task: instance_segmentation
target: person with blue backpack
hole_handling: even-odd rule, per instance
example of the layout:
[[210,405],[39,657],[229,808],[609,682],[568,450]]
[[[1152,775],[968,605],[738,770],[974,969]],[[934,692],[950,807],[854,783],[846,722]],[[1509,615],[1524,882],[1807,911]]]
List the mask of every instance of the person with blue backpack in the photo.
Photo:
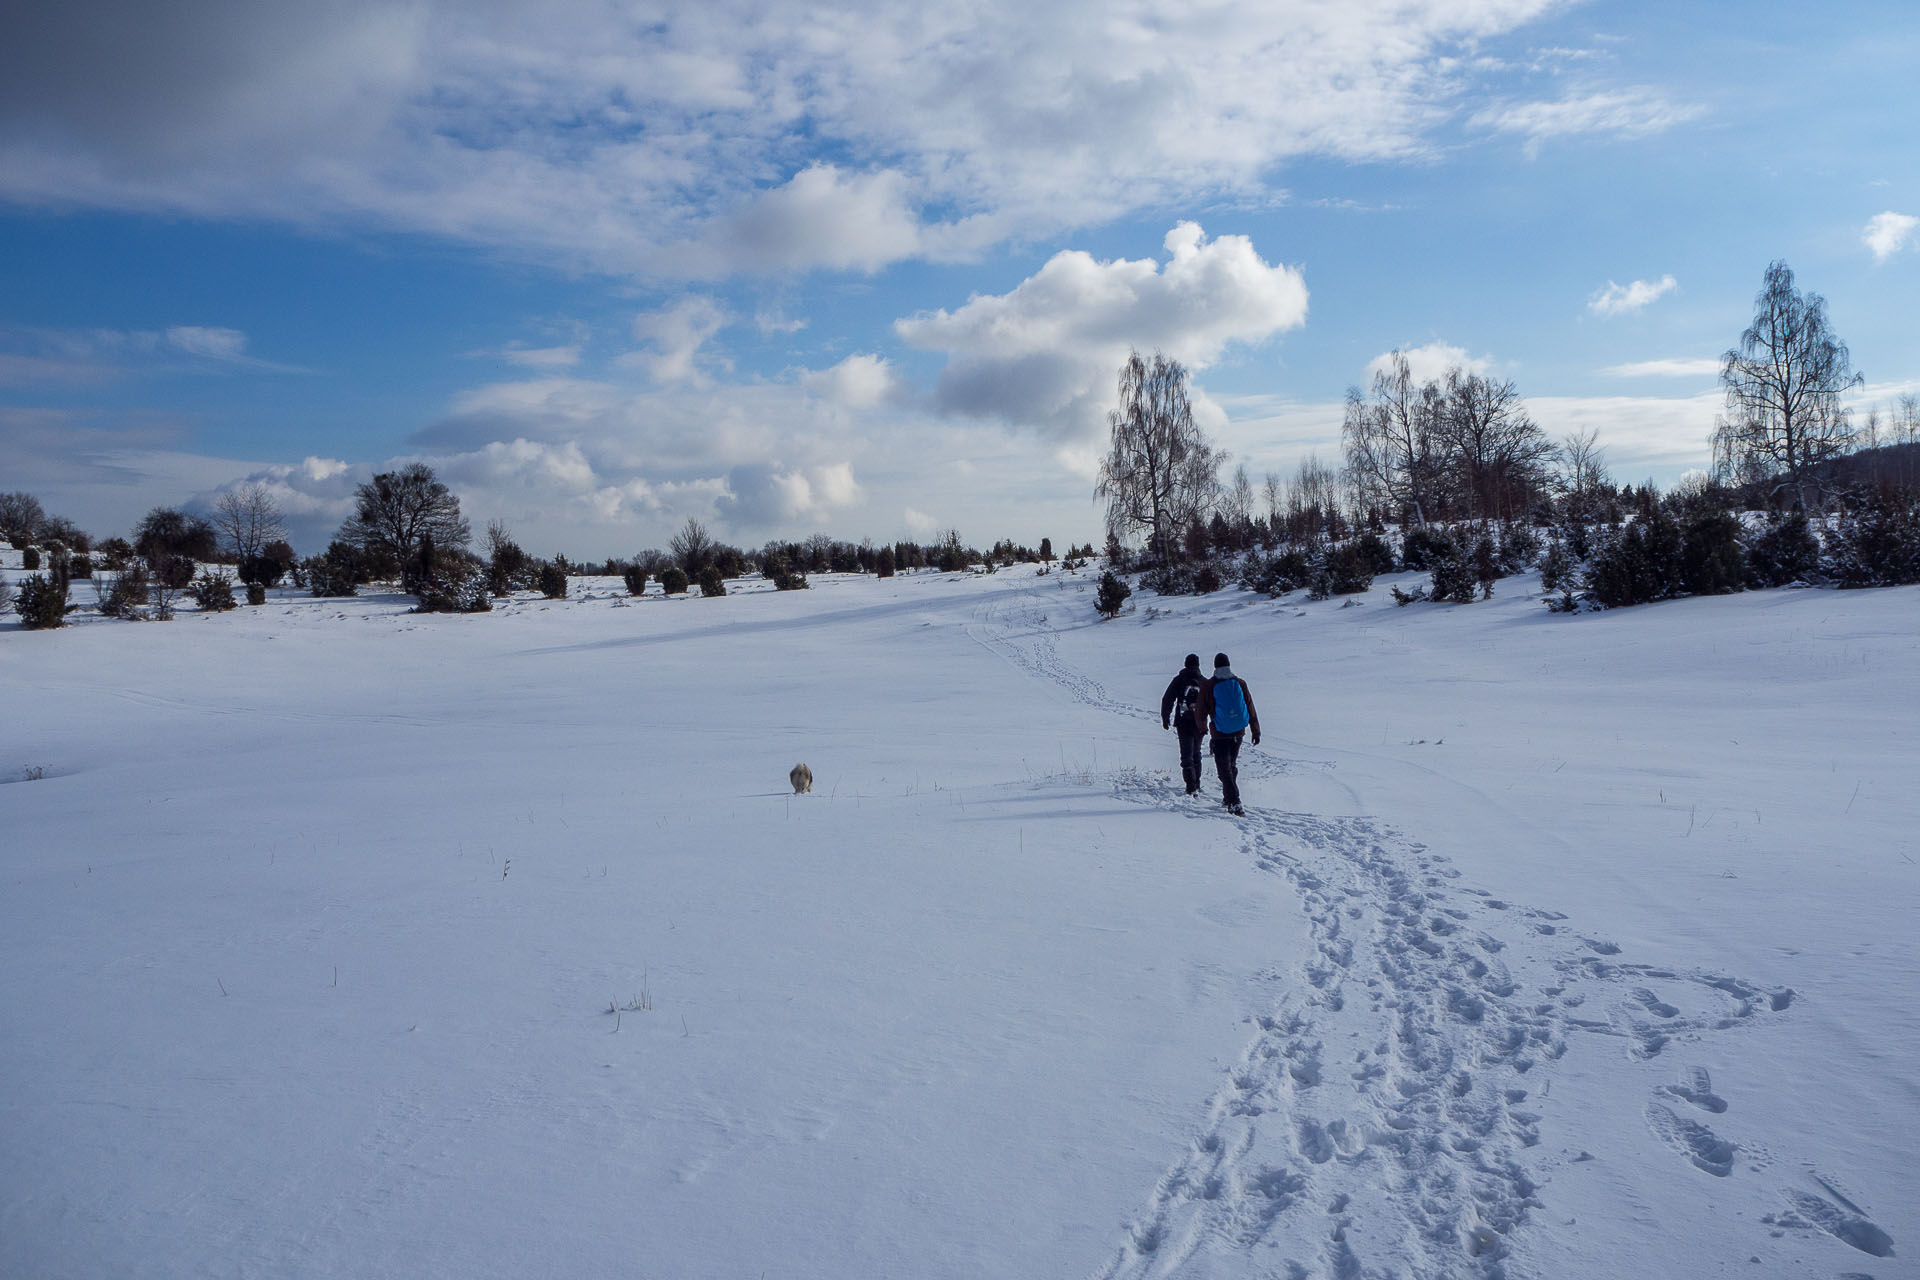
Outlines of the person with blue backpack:
[[1261,736],[1257,714],[1246,682],[1235,675],[1225,652],[1215,655],[1213,676],[1202,686],[1195,724],[1202,730],[1211,730],[1210,745],[1223,793],[1223,804],[1234,815],[1244,815],[1237,781],[1237,759],[1243,737],[1250,733],[1252,743],[1257,746]]

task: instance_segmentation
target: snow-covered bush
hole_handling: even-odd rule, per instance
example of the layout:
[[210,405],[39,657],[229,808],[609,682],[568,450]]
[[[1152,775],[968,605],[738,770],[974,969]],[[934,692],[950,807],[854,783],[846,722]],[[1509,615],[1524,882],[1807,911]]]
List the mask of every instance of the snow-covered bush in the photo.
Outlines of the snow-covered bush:
[[659,577],[663,592],[668,595],[684,594],[688,590],[689,580],[684,570],[674,566],[661,571]]
[[265,585],[257,581],[245,582],[246,599],[249,606],[263,606],[267,599],[267,589]]
[[1245,589],[1276,597],[1309,585],[1314,577],[1314,565],[1306,553],[1299,548],[1292,547],[1274,555],[1250,554],[1243,563],[1240,582]]
[[1663,511],[1656,508],[1625,526],[1618,535],[1595,553],[1588,572],[1588,586],[1599,603],[1607,607],[1621,607],[1669,598],[1679,590],[1681,581],[1682,534],[1677,524]]
[[1680,568],[1681,587],[1686,593],[1698,595],[1727,594],[1743,590],[1747,576],[1744,551],[1741,544],[1743,527],[1737,517],[1725,511],[1701,511],[1688,518],[1683,533]]
[[1852,588],[1904,585],[1920,582],[1920,503],[1903,494],[1883,491],[1844,514],[1833,534],[1830,547],[1834,578],[1841,587]]
[[1437,603],[1470,603],[1475,600],[1480,581],[1473,562],[1462,547],[1448,541],[1447,553],[1431,564],[1431,590],[1428,598]]
[[703,598],[723,597],[727,594],[721,572],[717,565],[709,563],[698,574],[698,585]]
[[429,572],[415,571],[410,585],[416,600],[416,611],[424,613],[474,613],[491,611],[488,571],[477,559],[462,552],[435,555]]
[[15,609],[25,629],[49,629],[63,626],[68,607],[68,580],[63,557],[55,557],[47,574],[35,574],[20,584],[15,600]]
[[24,571],[32,572],[40,570],[42,566],[42,557],[40,552],[36,547],[29,546],[22,549],[22,567]]
[[1574,570],[1574,561],[1566,545],[1559,537],[1555,536],[1549,540],[1546,550],[1540,561],[1541,588],[1546,592],[1561,591],[1571,582]]
[[1130,587],[1109,570],[1103,573],[1096,592],[1095,605],[1097,614],[1108,619],[1116,616],[1132,593]]
[[1435,526],[1419,525],[1408,529],[1403,535],[1401,561],[1407,571],[1431,570],[1439,563],[1455,553],[1454,541],[1445,530]]
[[92,578],[99,612],[104,616],[137,621],[141,616],[141,608],[147,602],[150,580],[145,562],[136,557],[125,562],[125,567],[110,578],[103,573],[96,573]]
[[622,578],[630,596],[640,596],[644,594],[649,575],[647,570],[635,564],[627,564],[622,571]]
[[232,591],[233,579],[225,574],[207,570],[191,584],[190,592],[203,611],[215,612],[233,610],[237,605]]
[[567,596],[569,584],[565,564],[556,562],[542,562],[537,572],[537,585],[545,599],[563,599]]
[[1773,519],[1765,530],[1748,541],[1746,560],[1748,586],[1758,588],[1779,587],[1798,582],[1814,582],[1821,576],[1821,545],[1804,512],[1795,512],[1790,515]]

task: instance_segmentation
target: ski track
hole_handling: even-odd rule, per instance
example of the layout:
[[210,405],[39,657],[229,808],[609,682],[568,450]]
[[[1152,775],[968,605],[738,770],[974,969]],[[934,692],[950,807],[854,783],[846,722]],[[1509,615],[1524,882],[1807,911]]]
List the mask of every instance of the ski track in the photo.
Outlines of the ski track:
[[[1507,1277],[1512,1235],[1529,1221],[1540,1177],[1572,1157],[1542,1155],[1541,1117],[1529,1100],[1549,1093],[1553,1068],[1577,1036],[1601,1037],[1630,1062],[1672,1057],[1680,1046],[1788,1011],[1795,995],[1714,971],[1676,969],[1624,959],[1618,943],[1579,934],[1561,913],[1522,906],[1462,885],[1449,861],[1374,821],[1254,809],[1234,820],[1210,800],[1189,798],[1168,773],[1127,770],[1110,776],[1116,797],[1210,821],[1234,821],[1251,862],[1288,880],[1303,901],[1313,953],[1301,974],[1277,974],[1278,1005],[1249,1019],[1256,1032],[1211,1099],[1190,1145],[1167,1168],[1107,1263],[1092,1273],[1103,1280],[1240,1272],[1257,1246],[1278,1251],[1260,1271],[1297,1279]],[[1086,604],[1035,590],[976,609],[968,633],[1025,671],[1115,715],[1151,719],[1154,712],[1119,700],[1058,656],[1046,610]],[[1705,1176],[1770,1168],[1771,1156],[1727,1141],[1708,1122],[1728,1109],[1703,1068],[1676,1066],[1676,1078],[1652,1092],[1643,1112],[1649,1130]],[[1786,1189],[1779,1227],[1824,1231],[1868,1254],[1887,1257],[1894,1242],[1827,1180],[1812,1173],[1814,1188]],[[1286,763],[1250,756],[1249,778],[1284,774]]]

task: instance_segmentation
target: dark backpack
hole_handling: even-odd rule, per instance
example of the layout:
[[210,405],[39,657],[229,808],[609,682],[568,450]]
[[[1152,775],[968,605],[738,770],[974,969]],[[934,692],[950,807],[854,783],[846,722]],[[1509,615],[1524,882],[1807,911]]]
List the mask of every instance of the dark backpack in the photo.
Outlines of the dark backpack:
[[1237,733],[1248,728],[1250,717],[1247,702],[1243,688],[1238,678],[1229,678],[1213,681],[1213,727],[1215,732],[1223,734]]
[[1187,683],[1178,696],[1176,704],[1176,723],[1188,727],[1193,726],[1195,713],[1199,702],[1200,688],[1200,681],[1196,678]]

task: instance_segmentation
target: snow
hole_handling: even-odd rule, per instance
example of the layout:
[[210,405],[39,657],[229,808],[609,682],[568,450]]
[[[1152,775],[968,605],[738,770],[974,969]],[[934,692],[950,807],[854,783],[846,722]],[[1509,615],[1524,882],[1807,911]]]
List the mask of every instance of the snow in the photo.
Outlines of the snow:
[[[1385,578],[1353,605],[1221,593],[1094,619],[1091,575],[815,577],[811,591],[628,601],[614,580],[577,580],[569,601],[517,600],[486,617],[420,617],[393,595],[322,601],[280,590],[265,607],[137,625],[84,615],[55,633],[0,626],[6,709],[0,891],[0,1274],[30,1276],[1220,1276],[1919,1275],[1920,1183],[1906,1145],[1920,1127],[1915,752],[1920,696],[1920,590],[1769,592],[1559,618],[1510,579],[1490,603],[1394,608]],[[1266,737],[1243,753],[1244,820],[1183,796],[1157,699],[1185,653],[1220,650],[1254,689]],[[793,763],[812,766],[815,794],[790,795]]]

